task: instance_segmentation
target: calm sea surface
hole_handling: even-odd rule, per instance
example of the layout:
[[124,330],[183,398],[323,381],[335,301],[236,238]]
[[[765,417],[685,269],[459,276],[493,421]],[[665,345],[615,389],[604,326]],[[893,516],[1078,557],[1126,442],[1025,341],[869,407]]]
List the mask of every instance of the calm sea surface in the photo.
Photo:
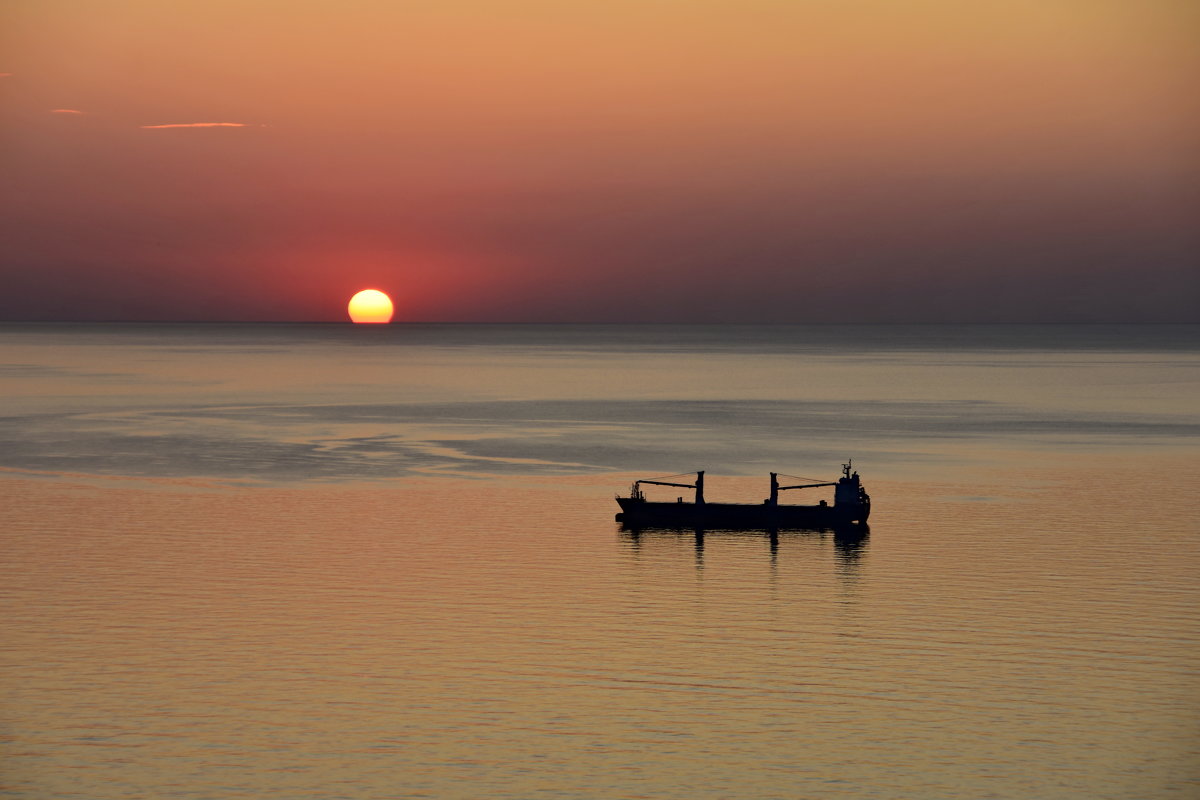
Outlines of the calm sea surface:
[[[0,797],[43,798],[1200,798],[1200,327],[855,327],[179,325],[0,325]],[[851,457],[875,503],[865,533],[622,531],[612,496],[636,478],[707,469],[709,499],[761,501],[770,471],[830,480]]]

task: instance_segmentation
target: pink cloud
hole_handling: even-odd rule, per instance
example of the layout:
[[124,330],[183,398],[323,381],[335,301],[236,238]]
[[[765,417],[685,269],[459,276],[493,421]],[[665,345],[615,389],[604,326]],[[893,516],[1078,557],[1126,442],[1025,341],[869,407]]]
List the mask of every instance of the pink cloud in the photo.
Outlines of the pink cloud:
[[63,108],[53,109],[49,113],[60,114],[65,114],[82,115],[88,113],[82,110]]
[[198,122],[196,123],[179,123],[138,126],[144,129],[190,128],[232,127],[247,127],[246,123],[216,122]]

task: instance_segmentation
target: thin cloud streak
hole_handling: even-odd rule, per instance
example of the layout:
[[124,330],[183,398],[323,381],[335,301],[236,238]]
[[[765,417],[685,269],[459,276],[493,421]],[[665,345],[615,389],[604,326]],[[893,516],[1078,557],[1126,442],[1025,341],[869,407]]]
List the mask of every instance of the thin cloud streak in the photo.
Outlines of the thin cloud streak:
[[81,110],[65,108],[59,108],[57,109],[53,109],[49,112],[55,114],[60,114],[83,115],[89,113]]
[[151,125],[141,125],[140,128],[147,129],[189,128],[235,127],[233,128],[247,127],[246,123],[218,122],[199,122],[195,123],[178,123]]

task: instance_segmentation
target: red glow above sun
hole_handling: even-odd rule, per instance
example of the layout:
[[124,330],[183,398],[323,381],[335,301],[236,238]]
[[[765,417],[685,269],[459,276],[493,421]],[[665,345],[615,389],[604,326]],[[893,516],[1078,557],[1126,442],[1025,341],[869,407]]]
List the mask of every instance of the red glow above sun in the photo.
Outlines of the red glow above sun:
[[359,292],[350,299],[347,309],[351,320],[356,323],[387,323],[391,321],[394,311],[394,306],[388,295],[381,291],[374,289],[367,289]]

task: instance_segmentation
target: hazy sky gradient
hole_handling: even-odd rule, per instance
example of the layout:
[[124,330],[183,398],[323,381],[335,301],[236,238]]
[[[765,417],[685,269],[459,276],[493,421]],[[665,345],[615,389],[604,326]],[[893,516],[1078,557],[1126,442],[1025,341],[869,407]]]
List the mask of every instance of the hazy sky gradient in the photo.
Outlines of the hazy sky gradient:
[[4,180],[0,308],[2,319],[341,320],[350,294],[369,285],[391,293],[399,320],[627,321],[1200,321],[1200,162],[1199,7],[1183,0],[977,0],[712,0],[583,3],[494,0],[290,2],[9,0],[0,5],[0,100]]

